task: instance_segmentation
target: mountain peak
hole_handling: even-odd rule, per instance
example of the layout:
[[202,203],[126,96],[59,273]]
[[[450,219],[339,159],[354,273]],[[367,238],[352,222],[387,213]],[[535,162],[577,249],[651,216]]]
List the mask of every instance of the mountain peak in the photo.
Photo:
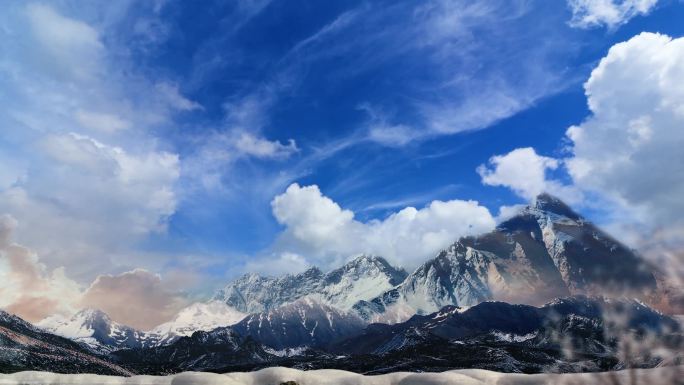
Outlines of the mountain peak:
[[535,209],[541,211],[548,212],[559,215],[564,216],[571,219],[576,220],[582,218],[576,213],[566,204],[560,199],[545,192],[540,194],[536,197],[534,201],[529,207],[531,209]]
[[100,320],[108,323],[111,322],[111,318],[103,311],[98,309],[92,308],[84,308],[74,314],[73,318],[81,318],[91,320]]
[[388,262],[382,257],[374,255],[364,254],[360,254],[352,259],[344,265],[344,267],[361,266],[390,266]]

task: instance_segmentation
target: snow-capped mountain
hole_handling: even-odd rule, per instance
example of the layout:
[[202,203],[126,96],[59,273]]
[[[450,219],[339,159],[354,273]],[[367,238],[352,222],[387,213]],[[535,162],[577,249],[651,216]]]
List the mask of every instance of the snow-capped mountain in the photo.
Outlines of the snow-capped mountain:
[[94,373],[124,376],[131,376],[132,372],[118,365],[108,361],[103,357],[97,356],[80,344],[69,339],[49,333],[29,323],[18,317],[0,310],[0,367],[3,372],[11,372],[31,370],[36,371],[46,371],[72,373]]
[[[681,329],[676,321],[632,300],[618,300],[577,296],[558,300],[541,307],[487,301],[469,308],[447,307],[429,315],[417,315],[400,324],[372,324],[360,330],[352,328],[345,332],[334,314],[332,325],[338,334],[321,335],[327,316],[321,314],[335,310],[305,298],[263,314],[250,316],[236,325],[182,337],[170,345],[139,350],[122,350],[113,353],[118,362],[129,364],[148,373],[167,373],[176,371],[207,370],[218,372],[247,371],[270,366],[283,366],[312,369],[333,368],[368,373],[381,373],[387,371],[442,371],[460,367],[477,368],[513,372],[556,372],[595,371],[622,368],[621,344],[613,337],[615,332],[637,336],[648,335],[662,345],[663,353],[647,354],[636,359],[644,367],[652,367],[668,362],[670,351],[681,351]],[[573,346],[579,354],[564,355],[564,346]],[[311,348],[287,349],[305,340]],[[612,331],[617,318],[627,322]]]
[[213,298],[246,313],[256,313],[270,310],[307,296],[315,297],[319,301],[339,308],[343,310],[349,309],[360,300],[371,299],[402,282],[406,275],[404,270],[393,267],[383,258],[376,256],[360,255],[343,266],[328,273],[324,274],[319,268],[313,267],[299,274],[289,274],[279,277],[265,277],[252,273],[244,275],[217,292]]
[[51,316],[37,323],[38,327],[53,334],[68,338],[74,341],[82,343],[99,352],[106,352],[123,348],[139,348],[143,346],[144,332],[139,331],[111,320],[108,315],[99,310],[93,309],[84,309],[79,311],[70,317],[65,317],[58,315]]
[[663,315],[635,300],[612,300],[599,297],[574,296],[555,300],[540,307],[489,301],[467,308],[447,306],[432,314],[414,316],[405,322],[392,325],[382,324],[373,324],[361,333],[335,345],[332,349],[339,353],[362,353],[382,354],[394,350],[400,350],[412,345],[430,342],[428,335],[452,341],[466,341],[475,339],[513,343],[525,343],[529,346],[545,346],[558,342],[558,335],[553,335],[562,331],[563,338],[574,339],[579,343],[593,343],[582,350],[588,353],[594,348],[599,349],[593,353],[603,352],[609,343],[606,334],[616,319],[629,320],[625,329],[618,329],[625,334],[627,329],[639,333],[647,331],[652,333],[671,332],[677,333],[682,329],[674,319]]
[[82,309],[70,317],[55,315],[40,321],[37,326],[49,332],[84,344],[96,351],[104,353],[119,349],[130,348],[153,347],[168,344],[183,336],[188,336],[197,331],[208,331],[220,327],[234,325],[247,315],[232,308],[221,302],[212,301],[194,303],[183,309],[176,315],[174,319],[158,326],[149,331],[141,331],[114,321],[105,313],[99,310],[91,309]]
[[500,224],[494,231],[480,236],[462,238],[419,267],[398,286],[368,301],[359,301],[353,309],[365,319],[382,322],[400,322],[415,313],[424,314],[434,312],[447,305],[470,306],[491,299],[524,303],[542,303],[551,299],[572,294],[610,293],[643,295],[657,289],[652,268],[630,250],[575,213],[561,201],[547,194],[539,195],[534,204],[525,208],[517,215]]
[[319,347],[324,346],[335,340],[359,332],[365,327],[365,323],[357,316],[319,302],[311,298],[305,297],[275,309],[260,313],[250,315],[232,327],[240,335],[249,336],[269,347],[275,349],[295,348],[304,346],[313,347]]
[[181,337],[172,343],[167,345],[137,350],[133,349],[118,350],[112,353],[117,362],[134,363],[135,367],[146,373],[162,374],[171,372],[212,370],[222,372],[221,368],[231,365],[246,368],[258,366],[269,362],[274,356],[267,352],[261,344],[248,337],[246,338],[237,333],[230,327],[222,327],[209,331],[198,331],[189,336]]
[[157,346],[167,344],[183,336],[189,336],[196,331],[209,331],[220,327],[229,326],[238,323],[247,315],[221,302],[215,301],[194,303],[183,309],[176,315],[174,319],[158,326],[146,333],[144,337],[146,346]]
[[407,275],[405,270],[394,267],[383,258],[376,256],[361,255],[339,268],[331,271],[324,276],[318,291],[320,293],[319,300],[343,310],[351,309],[356,302],[373,298],[381,293],[394,287],[403,281]]

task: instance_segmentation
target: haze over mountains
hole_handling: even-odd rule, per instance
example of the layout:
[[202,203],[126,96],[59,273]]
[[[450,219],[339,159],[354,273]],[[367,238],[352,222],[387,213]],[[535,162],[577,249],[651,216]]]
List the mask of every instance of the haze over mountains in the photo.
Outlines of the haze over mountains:
[[[338,269],[325,273],[315,266],[303,272],[272,278],[249,273],[224,286],[207,302],[194,304],[181,311],[174,319],[149,331],[139,331],[113,321],[101,311],[86,308],[71,317],[50,317],[37,324],[43,330],[72,340],[85,351],[133,371],[161,373],[179,370],[239,370],[277,364],[308,367],[338,367],[351,370],[378,370],[383,361],[390,361],[407,370],[444,370],[443,364],[424,357],[428,349],[441,350],[431,355],[467,367],[479,367],[510,371],[542,371],[562,361],[568,371],[605,369],[615,365],[615,352],[604,332],[603,308],[614,306],[613,302],[579,295],[629,296],[648,300],[658,290],[657,271],[633,252],[585,220],[558,199],[543,193],[530,205],[486,235],[461,238],[409,274],[379,256],[359,255]],[[658,333],[679,333],[678,323],[634,300],[618,300],[620,309],[634,321],[633,328]],[[588,339],[582,347],[590,357],[583,363],[565,360],[552,336],[560,329],[564,335]],[[480,362],[453,361],[464,354],[479,356]],[[367,354],[383,356],[381,361],[368,359]],[[510,305],[506,302],[533,304],[546,306]],[[18,323],[21,329],[34,328]],[[336,355],[347,357],[335,362]]]

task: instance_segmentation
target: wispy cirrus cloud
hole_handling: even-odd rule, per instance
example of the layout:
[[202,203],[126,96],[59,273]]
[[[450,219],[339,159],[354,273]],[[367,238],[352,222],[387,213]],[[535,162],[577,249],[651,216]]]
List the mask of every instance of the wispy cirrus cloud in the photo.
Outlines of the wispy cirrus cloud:
[[612,29],[616,28],[623,24],[627,23],[631,18],[641,15],[647,15],[656,5],[659,0],[568,0],[568,5],[572,12],[572,19],[568,22],[571,26],[579,28],[591,28],[603,26]]

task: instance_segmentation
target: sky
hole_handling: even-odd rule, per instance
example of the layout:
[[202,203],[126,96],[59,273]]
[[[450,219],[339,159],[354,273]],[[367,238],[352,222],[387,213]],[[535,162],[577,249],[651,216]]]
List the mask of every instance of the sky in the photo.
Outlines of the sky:
[[302,271],[313,264],[327,270],[360,253],[379,254],[397,265],[412,269],[461,236],[486,232],[544,190],[563,199],[579,212],[658,263],[684,260],[684,150],[684,3],[678,0],[457,1],[341,1],[257,0],[231,1],[125,1],[98,2],[59,0],[48,2],[7,1],[0,21],[0,306],[33,321],[86,306],[102,308],[116,320],[146,329],[167,320],[188,303],[209,298],[214,290],[246,271],[272,275]]

